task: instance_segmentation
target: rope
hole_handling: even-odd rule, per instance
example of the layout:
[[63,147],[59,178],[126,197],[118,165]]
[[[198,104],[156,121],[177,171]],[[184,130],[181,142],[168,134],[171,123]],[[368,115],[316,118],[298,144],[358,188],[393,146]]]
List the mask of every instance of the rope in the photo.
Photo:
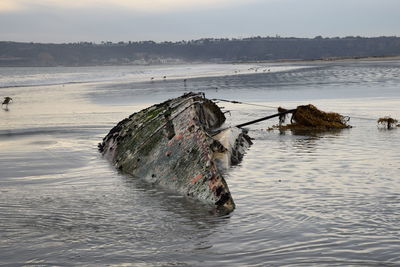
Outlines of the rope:
[[[243,102],[239,101],[232,100],[220,99],[214,98],[213,101],[218,101],[227,102],[235,104],[239,104],[255,106],[271,108],[276,109],[279,107],[275,106],[271,106],[259,104]],[[363,120],[376,121],[378,120],[376,119],[364,117],[352,116],[344,116],[345,120],[348,121],[351,119],[349,118],[354,118]]]
[[363,117],[353,116],[351,116],[351,118],[355,118],[365,120],[373,121],[377,121],[377,119]]
[[248,103],[239,101],[228,100],[224,99],[212,99],[210,100],[216,101],[220,101],[227,102],[235,104],[239,104],[255,106],[271,108],[276,109],[279,107],[264,105],[252,103]]
[[[233,100],[221,99],[214,98],[213,101],[218,101],[227,102],[235,104],[240,104],[254,106],[270,108],[276,109],[279,107],[273,106],[263,105],[261,104],[249,103],[238,101]],[[354,118],[363,120],[372,121],[377,121],[377,119],[364,117],[352,116],[343,116],[345,121],[350,121],[350,118]]]

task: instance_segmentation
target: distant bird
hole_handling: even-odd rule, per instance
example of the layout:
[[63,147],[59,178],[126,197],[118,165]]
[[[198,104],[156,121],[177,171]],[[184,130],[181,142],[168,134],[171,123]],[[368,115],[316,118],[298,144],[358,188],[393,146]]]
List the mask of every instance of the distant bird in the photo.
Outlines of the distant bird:
[[12,98],[7,96],[8,97],[4,97],[4,102],[3,100],[2,106],[5,105],[6,105],[7,108],[8,104],[12,101]]
[[166,79],[168,77],[164,76],[163,75],[163,79]]
[[187,81],[187,79],[184,79],[183,82],[186,83]]
[[154,77],[151,77],[152,82],[154,79]]

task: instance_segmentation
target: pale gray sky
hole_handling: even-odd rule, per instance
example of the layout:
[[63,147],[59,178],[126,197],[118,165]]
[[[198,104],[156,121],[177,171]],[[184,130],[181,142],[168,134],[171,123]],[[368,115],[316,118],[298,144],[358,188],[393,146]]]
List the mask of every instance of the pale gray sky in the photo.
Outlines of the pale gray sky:
[[400,0],[0,0],[0,41],[66,42],[89,41],[137,41],[141,40],[170,41],[196,39],[208,37],[224,37],[231,38],[257,36],[313,37],[319,35],[326,37],[357,35],[362,36],[400,36]]

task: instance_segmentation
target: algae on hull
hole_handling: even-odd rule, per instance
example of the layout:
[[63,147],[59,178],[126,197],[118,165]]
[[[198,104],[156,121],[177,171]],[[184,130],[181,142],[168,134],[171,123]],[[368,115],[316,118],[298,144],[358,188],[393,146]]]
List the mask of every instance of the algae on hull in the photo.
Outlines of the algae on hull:
[[[244,149],[252,143],[247,135],[241,130],[226,129],[213,138],[213,132],[225,122],[225,116],[215,103],[205,98],[202,94],[189,93],[180,97],[163,102],[133,114],[116,125],[103,140],[99,147],[104,156],[123,172],[163,186],[185,195],[195,198],[229,212],[236,208],[228,187],[222,172],[232,163],[243,156]],[[226,142],[225,146],[219,141],[225,135],[230,135],[236,141]]]

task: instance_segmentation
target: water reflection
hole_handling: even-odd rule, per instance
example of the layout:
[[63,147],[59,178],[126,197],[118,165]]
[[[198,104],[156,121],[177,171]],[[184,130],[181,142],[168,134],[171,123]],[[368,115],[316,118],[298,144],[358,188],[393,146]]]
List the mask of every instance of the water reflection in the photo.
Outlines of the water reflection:
[[344,129],[330,130],[326,131],[306,130],[302,130],[292,129],[291,132],[294,137],[292,144],[295,151],[301,154],[306,153],[312,153],[316,152],[318,147],[321,143],[325,141],[330,142],[334,142],[336,138],[340,138],[343,133]]
[[127,174],[119,173],[120,178],[128,188],[134,191],[140,190],[141,192],[145,192],[144,197],[144,202],[154,203],[154,205],[161,208],[174,213],[180,216],[190,216],[187,218],[192,218],[196,220],[211,218],[219,218],[223,220],[231,217],[229,215],[221,214],[211,206],[194,199],[186,197],[171,191],[159,185],[155,185],[147,182],[139,177],[133,177]]
[[[118,175],[113,170],[100,167],[97,171],[96,178],[83,184],[78,180],[52,186],[44,185],[29,186],[35,194],[28,194],[22,189],[12,188],[2,193],[0,210],[2,239],[1,244],[9,248],[0,259],[4,263],[7,258],[12,264],[23,264],[30,260],[42,260],[43,264],[69,262],[72,256],[75,263],[87,264],[101,260],[102,264],[120,262],[124,259],[131,263],[143,261],[150,262],[167,262],[179,259],[189,263],[192,259],[191,255],[212,249],[221,231],[230,221],[230,216],[217,216],[211,213],[207,206],[199,205],[194,201],[160,189],[139,179]],[[84,173],[93,173],[92,167],[80,171]],[[12,250],[23,252],[21,256],[15,255]],[[28,244],[22,241],[30,240]],[[80,259],[82,253],[86,256]]]
[[302,129],[297,129],[293,128],[295,129],[290,129],[290,132],[294,135],[312,137],[317,138],[321,138],[325,136],[333,137],[337,137],[344,131],[348,129],[334,129],[326,130]]

